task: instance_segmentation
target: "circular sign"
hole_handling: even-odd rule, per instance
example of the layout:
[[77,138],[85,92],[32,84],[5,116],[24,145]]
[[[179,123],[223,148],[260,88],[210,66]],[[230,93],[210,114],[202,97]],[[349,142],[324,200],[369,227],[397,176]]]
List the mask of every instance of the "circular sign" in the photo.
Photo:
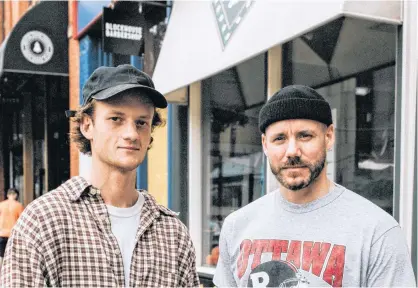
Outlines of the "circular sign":
[[26,33],[22,38],[20,43],[21,51],[24,57],[30,62],[37,65],[41,65],[46,63],[52,58],[54,51],[53,43],[49,37],[45,33],[38,31],[34,30]]

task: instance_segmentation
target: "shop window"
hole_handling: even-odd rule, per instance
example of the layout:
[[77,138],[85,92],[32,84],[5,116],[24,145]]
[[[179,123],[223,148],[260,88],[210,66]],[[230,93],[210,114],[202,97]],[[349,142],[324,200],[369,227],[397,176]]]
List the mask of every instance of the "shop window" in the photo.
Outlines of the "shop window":
[[396,27],[391,25],[356,19],[341,18],[308,33],[284,45],[284,84],[302,84],[312,86],[330,102],[336,129],[336,142],[332,151],[328,153],[328,176],[336,182],[367,198],[389,213],[393,213],[394,153],[395,83]]
[[204,133],[203,162],[204,183],[203,196],[203,260],[206,265],[215,266],[217,262],[219,236],[223,221],[230,213],[244,206],[260,197],[265,193],[264,182],[264,157],[262,149],[260,133],[258,129],[258,114],[266,99],[266,56],[263,54],[232,68],[222,72],[202,82],[202,109]]

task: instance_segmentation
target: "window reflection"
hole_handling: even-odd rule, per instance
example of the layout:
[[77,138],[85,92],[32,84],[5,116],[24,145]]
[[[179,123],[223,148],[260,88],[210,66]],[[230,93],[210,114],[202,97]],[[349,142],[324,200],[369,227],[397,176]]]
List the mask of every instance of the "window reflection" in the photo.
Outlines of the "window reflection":
[[390,214],[393,210],[393,194],[395,90],[396,28],[392,25],[357,19],[339,18],[284,45],[284,84],[302,84],[312,86],[330,102],[336,129],[336,142],[332,151],[328,152],[327,158],[328,166],[328,177],[372,201]]
[[266,99],[265,70],[265,55],[261,55],[231,69],[224,71],[202,82],[203,88],[203,110],[205,125],[204,146],[204,160],[207,170],[205,182],[208,186],[204,193],[203,250],[206,265],[216,265],[219,251],[218,246],[219,236],[223,221],[230,213],[257,199],[264,194],[263,178],[264,166],[260,134],[258,130],[258,114]]

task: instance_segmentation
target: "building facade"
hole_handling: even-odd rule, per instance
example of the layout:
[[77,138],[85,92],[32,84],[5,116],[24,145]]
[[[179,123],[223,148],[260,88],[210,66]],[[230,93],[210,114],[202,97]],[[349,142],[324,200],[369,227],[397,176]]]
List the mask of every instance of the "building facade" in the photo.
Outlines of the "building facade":
[[271,173],[261,147],[260,133],[257,128],[259,110],[271,95],[282,87],[291,84],[302,84],[312,86],[330,102],[336,129],[336,145],[327,155],[327,176],[368,199],[395,217],[403,229],[410,248],[415,271],[417,267],[417,219],[416,215],[417,193],[417,123],[416,119],[417,103],[417,3],[409,1],[336,1],[324,3],[303,2],[225,1],[213,1],[200,2],[175,1],[154,76],[156,85],[174,105],[169,141],[174,148],[169,151],[169,191],[170,207],[184,214],[197,250],[197,261],[201,275],[212,275],[217,261],[217,246],[223,219],[232,212],[277,188],[277,183]]
[[63,113],[68,107],[68,54],[67,31],[68,4],[64,2],[32,1],[1,1],[0,6],[1,39],[2,43],[0,49],[0,101],[0,190],[2,199],[6,190],[11,187],[17,188],[20,192],[21,201],[26,205],[35,198],[58,186],[69,177],[68,161],[69,147],[66,139],[68,132],[68,123]]
[[[200,274],[210,279],[217,261],[216,249],[223,220],[232,212],[276,189],[277,185],[262,151],[258,123],[258,113],[262,105],[281,87],[291,84],[303,84],[313,86],[330,102],[336,129],[336,145],[327,155],[327,171],[330,178],[365,197],[395,217],[405,233],[416,273],[418,264],[417,239],[417,151],[418,135],[417,114],[418,4],[413,1],[335,1],[327,3],[266,1],[142,1],[65,1],[0,1],[0,132],[0,192],[14,186],[22,191],[22,201],[26,204],[72,176],[89,174],[90,158],[81,154],[67,139],[70,124],[63,112],[68,109],[75,110],[80,104],[82,86],[94,69],[101,65],[112,66],[129,63],[152,75],[158,90],[164,93],[170,103],[162,115],[168,123],[155,131],[153,148],[148,152],[147,160],[138,168],[137,187],[149,190],[159,202],[180,213],[179,217],[188,226],[196,248]],[[121,47],[136,48],[134,52],[117,50],[106,42],[106,8],[116,14],[117,24],[141,28],[140,42],[121,42]],[[29,46],[21,45],[23,37],[32,30],[40,31],[51,40],[37,43],[29,36]],[[49,59],[25,57],[22,47],[27,47]],[[52,19],[55,24],[56,30],[50,30]],[[54,52],[43,54],[52,46]],[[8,53],[16,58],[9,62]],[[37,27],[24,26],[30,22]]]

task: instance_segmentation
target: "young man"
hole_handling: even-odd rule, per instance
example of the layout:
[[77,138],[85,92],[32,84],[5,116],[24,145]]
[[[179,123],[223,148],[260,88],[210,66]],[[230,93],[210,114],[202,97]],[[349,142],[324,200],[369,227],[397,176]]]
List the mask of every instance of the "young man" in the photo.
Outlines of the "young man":
[[269,99],[259,113],[259,127],[262,133],[263,150],[269,161],[271,170],[279,182],[279,189],[257,200],[227,217],[223,226],[220,239],[220,255],[214,279],[215,286],[270,287],[371,287],[391,287],[404,286],[415,287],[415,279],[407,246],[402,232],[398,224],[391,216],[375,205],[353,192],[329,180],[326,174],[326,152],[333,146],[335,133],[329,104],[313,89],[305,86],[296,85],[283,88]]
[[166,99],[156,90],[149,76],[130,65],[122,65],[117,67],[101,67],[94,71],[83,88],[84,105],[75,113],[75,128],[71,136],[82,153],[90,154],[92,158],[91,176],[89,181],[81,177],[74,177],[53,191],[35,200],[28,206],[12,232],[6,252],[0,285],[6,287],[31,287],[50,286],[69,287],[182,287],[199,285],[195,264],[195,254],[193,245],[186,228],[176,217],[175,213],[157,203],[150,194],[135,189],[136,169],[142,162],[152,142],[151,131],[162,122],[156,108],[166,108]]
[[9,188],[7,192],[7,199],[0,203],[0,270],[5,252],[6,245],[10,236],[11,231],[24,209],[23,205],[17,201],[19,194],[18,190],[13,188]]

